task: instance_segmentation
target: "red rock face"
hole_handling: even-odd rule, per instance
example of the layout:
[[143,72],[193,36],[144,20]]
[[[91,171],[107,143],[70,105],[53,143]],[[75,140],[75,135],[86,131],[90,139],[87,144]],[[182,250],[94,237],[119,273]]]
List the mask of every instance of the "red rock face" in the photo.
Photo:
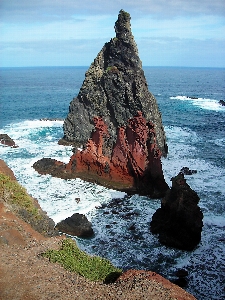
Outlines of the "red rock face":
[[146,121],[141,112],[138,112],[137,115],[130,119],[126,128],[122,127],[118,128],[117,140],[112,151],[111,157],[103,156],[103,148],[104,138],[108,137],[108,131],[107,126],[101,117],[94,117],[95,130],[87,142],[85,149],[79,150],[71,157],[70,161],[66,166],[66,172],[90,181],[95,181],[100,184],[121,190],[127,190],[142,193],[142,190],[146,190],[143,194],[148,194],[152,196],[158,193],[164,194],[168,187],[164,180],[161,163],[161,151],[157,148],[156,137],[153,123]]

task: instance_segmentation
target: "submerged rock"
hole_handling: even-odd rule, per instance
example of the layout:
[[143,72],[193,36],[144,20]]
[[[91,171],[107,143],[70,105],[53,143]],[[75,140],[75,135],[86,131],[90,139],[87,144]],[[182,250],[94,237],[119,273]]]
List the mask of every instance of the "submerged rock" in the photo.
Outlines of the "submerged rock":
[[154,213],[150,226],[151,232],[159,235],[159,240],[162,244],[184,250],[193,250],[197,246],[201,239],[201,233],[203,225],[203,214],[198,205],[199,198],[196,192],[191,189],[184,178],[183,173],[179,173],[176,177],[172,178],[172,188],[166,192],[166,196],[162,199],[160,208]]
[[106,43],[86,73],[84,82],[77,97],[70,103],[69,112],[63,126],[65,136],[58,143],[63,144],[72,144],[76,147],[69,163],[65,165],[55,161],[43,160],[34,166],[39,173],[46,173],[45,163],[48,163],[51,175],[65,178],[74,178],[78,177],[91,182],[95,182],[101,185],[130,193],[137,193],[157,198],[163,196],[168,188],[163,175],[161,161],[161,156],[166,156],[168,150],[160,113],[154,96],[149,92],[136,45],[131,30],[129,14],[121,10],[115,25],[116,37]]

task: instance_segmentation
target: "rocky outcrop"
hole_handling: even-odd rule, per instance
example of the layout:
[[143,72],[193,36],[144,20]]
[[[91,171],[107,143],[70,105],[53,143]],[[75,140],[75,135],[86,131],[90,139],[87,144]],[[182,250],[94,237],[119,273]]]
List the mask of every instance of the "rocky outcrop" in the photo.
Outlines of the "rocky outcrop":
[[142,68],[142,64],[138,54],[138,50],[131,31],[130,16],[127,12],[121,10],[116,21],[115,26],[116,37],[112,39],[104,45],[85,75],[85,79],[77,97],[70,103],[69,112],[64,124],[64,137],[60,142],[69,142],[79,147],[86,143],[95,127],[93,120],[95,116],[102,118],[108,129],[109,135],[104,137],[105,141],[103,151],[105,155],[110,156],[113,146],[116,141],[118,128],[126,127],[129,119],[133,118],[137,113],[137,111],[141,111],[147,122],[152,121],[155,127],[157,145],[163,155],[166,155],[167,151],[166,141],[160,113],[154,96],[149,92],[147,82]]
[[60,231],[60,232],[67,233],[67,234],[79,237],[81,237],[85,238],[93,236],[94,234],[92,227],[92,225],[88,220],[85,215],[77,213],[76,213],[69,217],[65,219],[56,224],[56,229]]
[[10,138],[7,134],[0,134],[0,143],[6,146],[12,147],[13,148],[17,148],[18,146],[16,145],[14,140]]
[[68,165],[48,159],[43,159],[34,164],[34,168],[41,174],[49,173],[62,178],[74,178],[79,177],[85,180],[97,183],[107,187],[133,193],[137,193],[154,197],[162,197],[168,188],[163,175],[161,163],[161,156],[166,156],[167,152],[166,140],[160,113],[154,96],[149,92],[136,45],[131,31],[129,14],[121,10],[115,25],[116,37],[106,43],[86,73],[84,82],[77,97],[70,103],[69,112],[63,126],[64,130],[64,137],[58,143],[63,144],[72,144],[76,147]]
[[40,121],[64,121],[64,119],[58,118],[44,118],[40,119]]
[[192,300],[196,299],[195,297],[186,292],[176,285],[171,283],[170,281],[164,278],[158,274],[154,272],[141,270],[128,270],[121,275],[116,281],[113,285],[122,287],[128,285],[133,292],[142,286],[142,289],[148,291],[145,295],[140,293],[138,299],[157,299],[154,288],[153,289],[152,284],[156,284],[158,292],[160,291],[161,295],[161,299],[167,299],[188,300]]
[[225,101],[224,100],[220,100],[219,103],[220,105],[225,106]]
[[184,167],[179,171],[185,175],[192,175],[197,173],[197,170],[192,170],[187,167]]
[[201,239],[201,233],[203,225],[203,214],[198,205],[199,198],[196,192],[191,189],[184,178],[183,173],[179,173],[176,177],[172,178],[172,185],[171,189],[167,191],[166,195],[161,202],[161,207],[154,214],[150,226],[151,232],[159,235],[159,240],[162,244],[184,250],[193,250],[197,246]]

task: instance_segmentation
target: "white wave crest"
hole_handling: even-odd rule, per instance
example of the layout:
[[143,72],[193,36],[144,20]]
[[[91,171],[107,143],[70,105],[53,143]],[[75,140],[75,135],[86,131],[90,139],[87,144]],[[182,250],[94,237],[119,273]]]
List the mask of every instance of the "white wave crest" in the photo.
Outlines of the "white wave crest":
[[220,104],[218,100],[207,98],[183,96],[181,95],[177,95],[179,96],[174,96],[170,97],[170,99],[175,100],[187,101],[191,102],[194,106],[197,106],[203,109],[209,110],[220,111],[225,111],[225,107]]

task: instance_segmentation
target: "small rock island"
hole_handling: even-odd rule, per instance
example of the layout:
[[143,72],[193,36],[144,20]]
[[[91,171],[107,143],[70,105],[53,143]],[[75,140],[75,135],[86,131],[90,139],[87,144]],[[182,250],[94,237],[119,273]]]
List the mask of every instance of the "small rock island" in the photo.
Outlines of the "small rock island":
[[179,174],[171,179],[172,183],[172,187],[167,192],[165,196],[161,201],[161,207],[153,215],[150,225],[150,229],[153,234],[158,234],[159,241],[166,246],[191,251],[201,242],[201,234],[203,226],[203,214],[198,204],[200,199],[196,192],[190,188],[186,181],[182,172],[179,173]]

